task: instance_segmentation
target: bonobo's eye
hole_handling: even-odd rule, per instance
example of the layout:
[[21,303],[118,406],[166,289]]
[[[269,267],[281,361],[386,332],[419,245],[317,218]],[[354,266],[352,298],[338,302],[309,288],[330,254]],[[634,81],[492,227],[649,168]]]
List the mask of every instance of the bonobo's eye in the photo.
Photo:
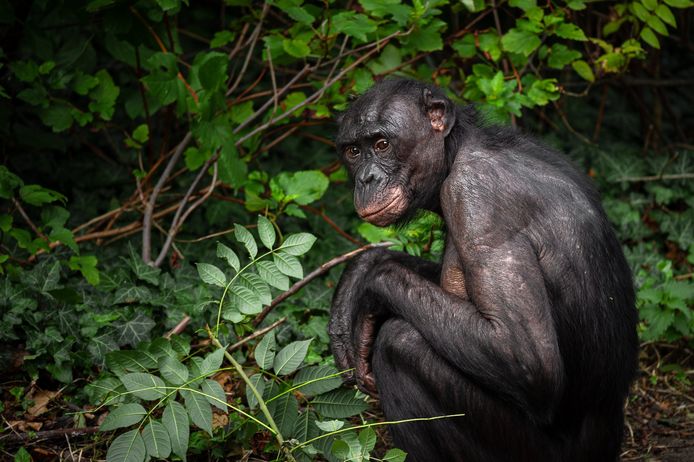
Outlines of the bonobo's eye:
[[374,145],[374,149],[377,151],[382,151],[380,152],[386,151],[389,147],[390,145],[387,139],[379,139]]
[[348,159],[353,160],[357,158],[360,154],[360,149],[353,145],[350,146],[346,147],[344,151],[344,154]]

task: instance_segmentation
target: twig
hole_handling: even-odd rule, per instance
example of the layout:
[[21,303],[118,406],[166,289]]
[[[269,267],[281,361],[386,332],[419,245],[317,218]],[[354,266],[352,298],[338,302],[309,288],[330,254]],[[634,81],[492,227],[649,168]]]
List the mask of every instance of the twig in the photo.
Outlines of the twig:
[[0,436],[0,442],[5,443],[19,443],[29,441],[33,441],[53,439],[61,438],[66,435],[68,436],[75,437],[95,433],[99,431],[99,427],[85,427],[83,428],[73,428],[49,430],[27,433],[16,433]]
[[145,207],[143,222],[143,233],[142,256],[145,263],[152,264],[151,255],[151,239],[152,217],[156,200],[163,186],[166,182],[174,167],[192,138],[192,132],[189,131],[177,147],[173,155],[169,161],[152,191],[148,202]]
[[46,242],[50,242],[50,239],[46,235],[42,233],[29,217],[25,211],[21,204],[16,198],[12,198],[12,201],[15,206],[24,220],[33,231],[37,235]]
[[668,174],[648,176],[636,177],[622,177],[618,178],[613,182],[646,182],[664,180],[675,180],[690,179],[694,179],[694,173],[682,173],[680,174]]
[[[217,166],[216,161],[219,155],[219,151],[213,156],[207,160],[191,184],[183,198],[180,202],[172,221],[166,239],[158,256],[152,265],[159,268],[166,256],[175,236],[183,223],[194,209],[196,208],[210,196],[214,188],[217,177]],[[185,207],[197,185],[203,176],[207,171],[211,164],[214,164],[213,177],[212,183],[203,196],[194,203],[184,212]]]
[[251,43],[247,54],[241,69],[233,85],[229,89],[226,93],[226,97],[227,96],[231,95],[236,89],[240,83],[244,76],[246,71],[252,55],[259,35],[262,28],[263,22],[269,8],[269,4],[265,2],[259,19],[255,29],[254,30],[251,37]]
[[174,335],[179,335],[185,330],[191,319],[191,316],[185,315],[183,319],[173,328],[169,332],[164,335],[164,338],[169,339]]
[[289,83],[282,88],[278,93],[273,92],[273,96],[267,101],[256,111],[247,118],[233,130],[233,133],[238,133],[264,112],[271,105],[280,97],[284,95],[291,87],[295,83],[309,71],[313,71],[316,68],[311,68],[310,66],[306,65],[303,69],[292,78]]
[[556,101],[553,101],[553,104],[564,124],[567,129],[578,138],[585,143],[589,145],[593,145],[590,139],[575,130],[571,125],[568,120],[566,116],[559,106]]
[[243,345],[256,338],[261,336],[274,329],[280,325],[287,321],[287,317],[284,317],[263,328],[256,331],[232,345],[227,348],[228,352],[234,351]]
[[278,296],[260,313],[256,317],[253,322],[254,327],[259,325],[272,310],[280,303],[297,292],[315,278],[325,273],[334,267],[351,259],[368,249],[393,246],[393,242],[381,242],[366,245],[342,255],[336,257],[328,261],[291,286],[288,290]]
[[340,71],[335,77],[325,82],[320,90],[315,93],[293,107],[288,109],[282,114],[257,127],[236,141],[235,145],[239,146],[251,137],[293,114],[296,110],[300,109],[313,102],[321,98],[327,89],[358,65],[375,53],[381,49],[376,45],[386,43],[395,37],[409,34],[412,29],[410,29],[405,33],[398,31],[380,40],[374,44],[375,48],[361,56],[348,66]]
[[327,224],[340,234],[340,235],[354,244],[358,245],[362,245],[364,243],[353,237],[340,228],[335,222],[326,215],[324,211],[310,206],[302,206],[302,209],[309,211],[309,212],[318,216],[324,220]]
[[278,106],[277,85],[275,72],[272,60],[271,48],[267,46],[267,50],[268,62],[270,71],[271,81],[273,92],[273,114],[276,113]]

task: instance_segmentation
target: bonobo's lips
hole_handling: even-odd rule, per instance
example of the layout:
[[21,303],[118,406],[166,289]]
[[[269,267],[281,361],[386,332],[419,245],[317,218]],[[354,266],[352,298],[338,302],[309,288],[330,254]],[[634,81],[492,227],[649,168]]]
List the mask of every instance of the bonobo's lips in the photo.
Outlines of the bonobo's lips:
[[391,197],[393,198],[384,205],[383,202],[372,204],[364,208],[356,210],[361,218],[377,226],[386,226],[396,221],[400,217],[407,207],[407,201],[403,192],[399,188],[389,191],[386,197]]

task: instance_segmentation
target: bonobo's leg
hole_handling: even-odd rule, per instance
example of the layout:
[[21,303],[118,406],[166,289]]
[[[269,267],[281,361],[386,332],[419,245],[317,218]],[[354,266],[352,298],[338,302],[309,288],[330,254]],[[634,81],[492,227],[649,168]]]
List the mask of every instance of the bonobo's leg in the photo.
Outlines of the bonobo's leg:
[[[378,332],[373,351],[372,363],[382,407],[387,420],[399,420],[417,417],[429,417],[461,413],[466,416],[432,421],[391,425],[389,429],[397,446],[409,453],[407,460],[413,462],[453,461],[470,462],[519,462],[564,461],[558,446],[523,414],[511,406],[491,396],[463,376],[439,356],[410,324],[400,318],[389,318]],[[464,337],[461,337],[461,348],[465,348]]]

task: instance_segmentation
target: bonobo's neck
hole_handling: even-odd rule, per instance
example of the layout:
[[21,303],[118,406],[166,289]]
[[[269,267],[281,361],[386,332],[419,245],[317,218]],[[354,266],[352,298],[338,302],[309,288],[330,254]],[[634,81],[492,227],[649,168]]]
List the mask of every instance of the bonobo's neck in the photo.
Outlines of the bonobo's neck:
[[457,155],[462,147],[472,139],[474,138],[478,125],[478,111],[471,105],[465,106],[457,106],[455,114],[456,118],[454,125],[445,142],[446,172],[447,177],[455,160]]

